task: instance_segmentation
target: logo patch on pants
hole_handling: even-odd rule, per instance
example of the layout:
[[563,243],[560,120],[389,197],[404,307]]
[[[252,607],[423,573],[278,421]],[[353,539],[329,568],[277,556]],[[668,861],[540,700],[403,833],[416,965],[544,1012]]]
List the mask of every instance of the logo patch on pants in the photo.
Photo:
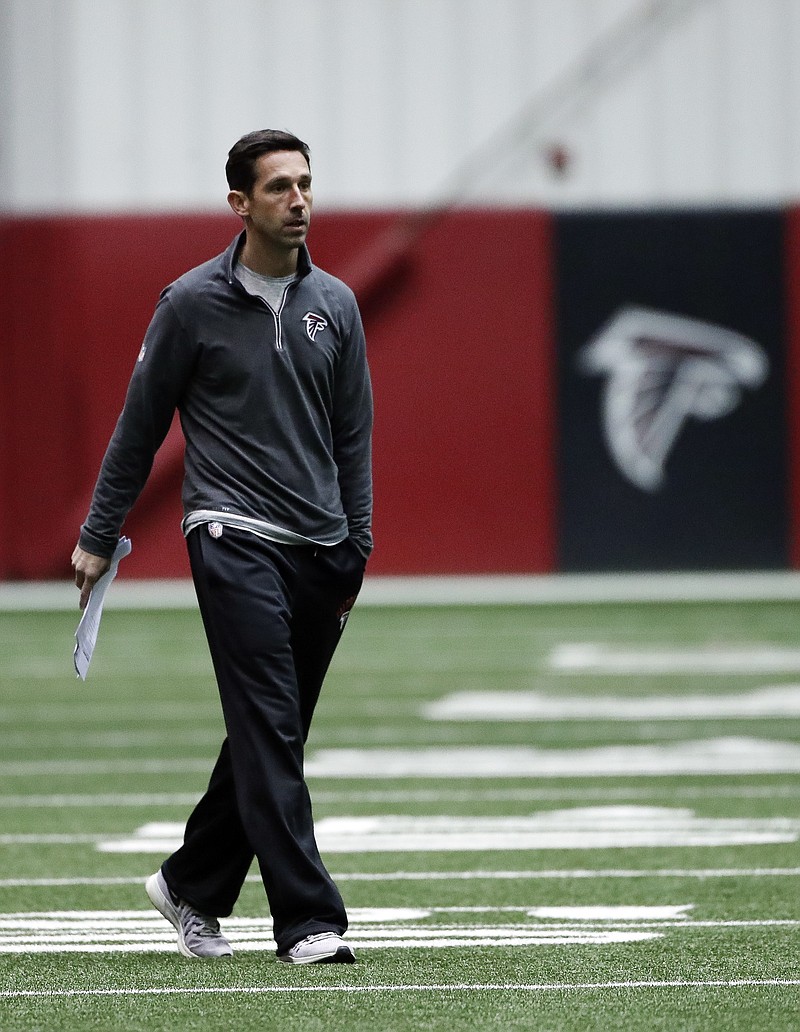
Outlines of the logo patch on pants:
[[223,533],[223,525],[220,523],[215,521],[208,524],[208,532],[212,538],[217,539],[221,537]]
[[344,630],[345,625],[356,600],[355,594],[344,601],[337,611],[337,615],[339,622],[340,630]]

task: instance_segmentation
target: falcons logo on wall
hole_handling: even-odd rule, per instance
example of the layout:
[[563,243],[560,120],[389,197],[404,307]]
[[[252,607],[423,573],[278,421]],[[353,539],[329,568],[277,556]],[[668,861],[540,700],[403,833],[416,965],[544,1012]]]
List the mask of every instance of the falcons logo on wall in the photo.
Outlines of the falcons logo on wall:
[[645,492],[655,492],[664,484],[666,459],[688,418],[709,421],[729,414],[740,404],[742,388],[756,389],[766,380],[769,364],[765,352],[755,341],[723,327],[670,313],[630,307],[620,310],[583,348],[577,358],[582,373],[606,376],[602,397],[602,422],[606,442],[620,472],[633,484]]
[[307,335],[312,342],[315,341],[317,334],[328,326],[327,320],[313,312],[308,312],[303,318],[306,328]]

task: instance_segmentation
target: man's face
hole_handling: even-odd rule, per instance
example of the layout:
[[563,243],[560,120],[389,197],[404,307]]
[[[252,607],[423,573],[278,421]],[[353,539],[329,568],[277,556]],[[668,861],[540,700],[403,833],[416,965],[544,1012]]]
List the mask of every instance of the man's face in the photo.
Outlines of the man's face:
[[243,205],[243,213],[249,220],[248,231],[255,234],[263,244],[274,248],[290,250],[304,244],[308,230],[313,200],[311,185],[311,172],[303,154],[297,151],[278,151],[262,155],[256,162],[257,178],[249,195],[238,193],[237,200]]

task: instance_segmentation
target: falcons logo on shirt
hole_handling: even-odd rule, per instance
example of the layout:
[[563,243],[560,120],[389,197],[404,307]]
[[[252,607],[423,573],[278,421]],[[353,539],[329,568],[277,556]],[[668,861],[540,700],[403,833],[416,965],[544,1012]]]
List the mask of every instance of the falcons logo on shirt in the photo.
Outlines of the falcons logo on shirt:
[[307,335],[312,342],[314,342],[318,333],[323,330],[328,326],[327,320],[320,316],[312,312],[308,312],[303,318],[306,328]]
[[763,349],[751,339],[720,326],[669,313],[629,307],[618,312],[579,353],[578,362],[581,372],[606,376],[602,398],[602,424],[608,448],[622,475],[643,491],[654,492],[663,485],[665,461],[689,416],[707,422],[731,413],[740,403],[742,388],[757,389],[766,379],[769,363]]

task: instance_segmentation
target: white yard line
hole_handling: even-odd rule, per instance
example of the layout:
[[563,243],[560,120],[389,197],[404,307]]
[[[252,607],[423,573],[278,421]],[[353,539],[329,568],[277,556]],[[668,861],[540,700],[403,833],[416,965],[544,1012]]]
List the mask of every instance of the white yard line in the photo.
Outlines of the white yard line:
[[0,761],[0,777],[60,776],[69,775],[127,774],[201,773],[208,774],[213,767],[215,757],[209,756],[204,758],[187,758],[177,759],[145,758],[133,760],[125,760],[112,758],[99,760],[87,759],[80,759]]
[[147,875],[136,877],[65,877],[43,878],[10,878],[0,879],[0,888],[48,888],[63,887],[133,885],[143,886]]
[[[550,668],[561,673],[632,675],[714,674],[735,675],[796,673],[800,668],[800,649],[759,644],[742,644],[707,647],[677,647],[623,648],[606,643],[572,642],[561,644],[553,648],[548,658]],[[622,705],[631,705],[634,709],[646,705],[657,708],[662,696],[644,700],[622,700]],[[721,706],[735,707],[742,716],[743,697],[727,696],[719,699]],[[696,703],[690,695],[685,700],[690,717],[694,709],[708,709],[701,696]],[[787,706],[797,687],[788,685],[790,698],[781,699],[782,706]],[[766,702],[775,705],[779,700],[769,698],[776,689],[768,687]],[[663,697],[662,708],[674,708],[673,700]],[[604,710],[602,697],[593,700]]]
[[[433,779],[538,778],[649,777],[681,775],[800,774],[800,744],[791,741],[730,736],[705,739],[579,748],[538,748],[522,746],[446,746],[411,748],[327,748],[311,751],[304,768],[309,779],[383,780],[429,778]],[[13,777],[120,774],[208,773],[214,763],[212,756],[179,758],[22,760],[0,760],[0,777]]]
[[344,985],[173,987],[17,990],[0,990],[0,998],[64,998],[106,996],[238,995],[302,994],[306,993],[341,994],[396,993],[529,992],[533,993],[636,990],[681,988],[704,989],[728,989],[774,987],[792,988],[800,985],[800,979],[786,979],[743,978],[739,979],[699,980],[639,980],[598,982],[520,983],[425,983],[358,985]]
[[[351,792],[320,789],[312,793],[316,803],[428,803],[446,802],[555,801],[559,800],[588,801],[621,801],[637,799],[661,799],[666,795],[671,801],[679,798],[694,799],[739,798],[747,799],[774,798],[793,798],[800,795],[800,780],[787,784],[721,786],[717,785],[701,786],[672,785],[668,788],[661,788],[657,783],[644,787],[563,787],[511,788],[462,790],[446,788]],[[4,804],[0,795],[0,808]]]
[[656,878],[697,879],[741,877],[753,878],[770,877],[800,877],[800,867],[786,868],[759,868],[643,869],[501,870],[492,871],[480,870],[454,871],[407,871],[383,873],[363,872],[340,873],[333,876],[338,881],[393,881],[526,880],[573,880]]
[[52,808],[56,809],[69,808],[127,807],[182,806],[193,806],[200,797],[200,793],[167,793],[145,794],[106,793],[102,794],[17,795],[0,796],[0,809]]
[[[766,685],[743,693],[671,694],[663,692],[644,696],[600,695],[556,695],[525,691],[466,691],[456,692],[422,706],[421,714],[426,720],[470,722],[584,722],[596,720],[616,722],[746,720],[800,718],[800,684]],[[707,672],[720,672],[711,668],[720,658],[677,653],[664,654],[641,651],[628,654],[628,665],[622,664],[625,673],[684,673],[684,659],[692,670],[704,663],[708,666]],[[747,659],[734,649],[725,657],[726,673],[749,673],[748,662],[764,662],[763,654],[748,653]],[[796,670],[800,664],[800,649],[792,660]],[[769,661],[784,662],[772,652]],[[609,658],[615,663],[619,660],[619,653]],[[588,671],[581,667],[574,672],[583,673]]]
[[[689,808],[620,805],[563,808],[513,816],[412,815],[406,814],[324,817],[316,821],[316,834],[321,851],[326,854],[433,852],[439,853],[496,850],[546,850],[745,845],[794,842],[800,837],[800,820],[788,818],[711,818],[697,815]],[[118,834],[97,842],[97,850],[106,853],[152,853],[168,855],[180,846],[184,828],[181,822],[152,821],[136,828],[129,836]],[[25,836],[25,841],[35,841],[34,836]]]
[[[617,906],[559,907],[497,908],[497,913],[529,918],[500,922],[490,908],[437,907],[428,909],[406,908],[355,908],[351,913],[350,940],[356,949],[378,949],[502,947],[544,947],[570,945],[601,946],[618,943],[640,943],[664,937],[667,931],[702,931],[723,928],[798,928],[800,920],[780,919],[722,920],[693,921],[691,903],[665,906]],[[173,944],[159,915],[150,910],[68,911],[0,912],[0,954],[163,952]],[[269,917],[230,917],[221,924],[238,951],[275,951]],[[437,920],[437,916],[474,914],[489,915],[489,924]]]
[[19,845],[72,845],[103,842],[107,836],[95,834],[79,834],[5,833],[0,835],[0,846]]
[[445,746],[410,748],[325,748],[312,751],[304,767],[309,778],[355,779],[365,781],[378,779],[431,778],[441,779],[536,778],[654,777],[684,775],[800,774],[800,744],[785,740],[780,741],[741,736],[728,736],[706,739],[673,741],[639,745],[612,745],[583,748],[540,748],[521,746]]
[[[436,881],[563,880],[644,879],[651,878],[692,879],[800,877],[800,867],[782,868],[711,868],[619,869],[478,870],[430,871],[357,872],[339,872],[332,875],[337,882]],[[133,885],[143,886],[145,879],[152,872],[148,871],[139,876],[107,877],[0,878],[0,889]],[[253,874],[246,879],[250,884],[261,884],[260,876]]]
[[[501,924],[436,923],[427,926],[417,923],[394,925],[378,922],[360,923],[354,918],[348,929],[348,937],[357,940],[367,935],[404,940],[408,938],[437,939],[440,935],[489,938],[499,935],[515,938],[547,938],[552,932],[582,934],[588,929],[615,930],[698,927],[770,927],[775,925],[797,927],[800,921],[707,922],[687,925],[683,922],[589,921],[505,922]],[[71,912],[49,914],[25,913],[0,914],[0,946],[10,941],[27,941],[31,936],[58,942],[77,941],[102,944],[108,941],[124,941],[143,938],[147,941],[172,941],[172,936],[160,916],[152,912],[103,913],[100,917]],[[222,930],[242,946],[246,943],[271,940],[271,919],[245,919],[227,918],[220,922]]]
[[[427,790],[341,791],[321,789],[312,793],[316,804],[350,804],[356,802],[363,804],[460,802],[543,801],[573,800],[578,801],[616,801],[661,799],[666,795],[670,800],[731,798],[735,799],[792,798],[800,795],[800,781],[788,784],[718,786],[672,786],[664,790],[657,786],[620,788],[514,788],[462,790],[441,788]],[[199,800],[200,793],[181,793],[26,794],[0,795],[0,809],[70,808],[192,806]]]

